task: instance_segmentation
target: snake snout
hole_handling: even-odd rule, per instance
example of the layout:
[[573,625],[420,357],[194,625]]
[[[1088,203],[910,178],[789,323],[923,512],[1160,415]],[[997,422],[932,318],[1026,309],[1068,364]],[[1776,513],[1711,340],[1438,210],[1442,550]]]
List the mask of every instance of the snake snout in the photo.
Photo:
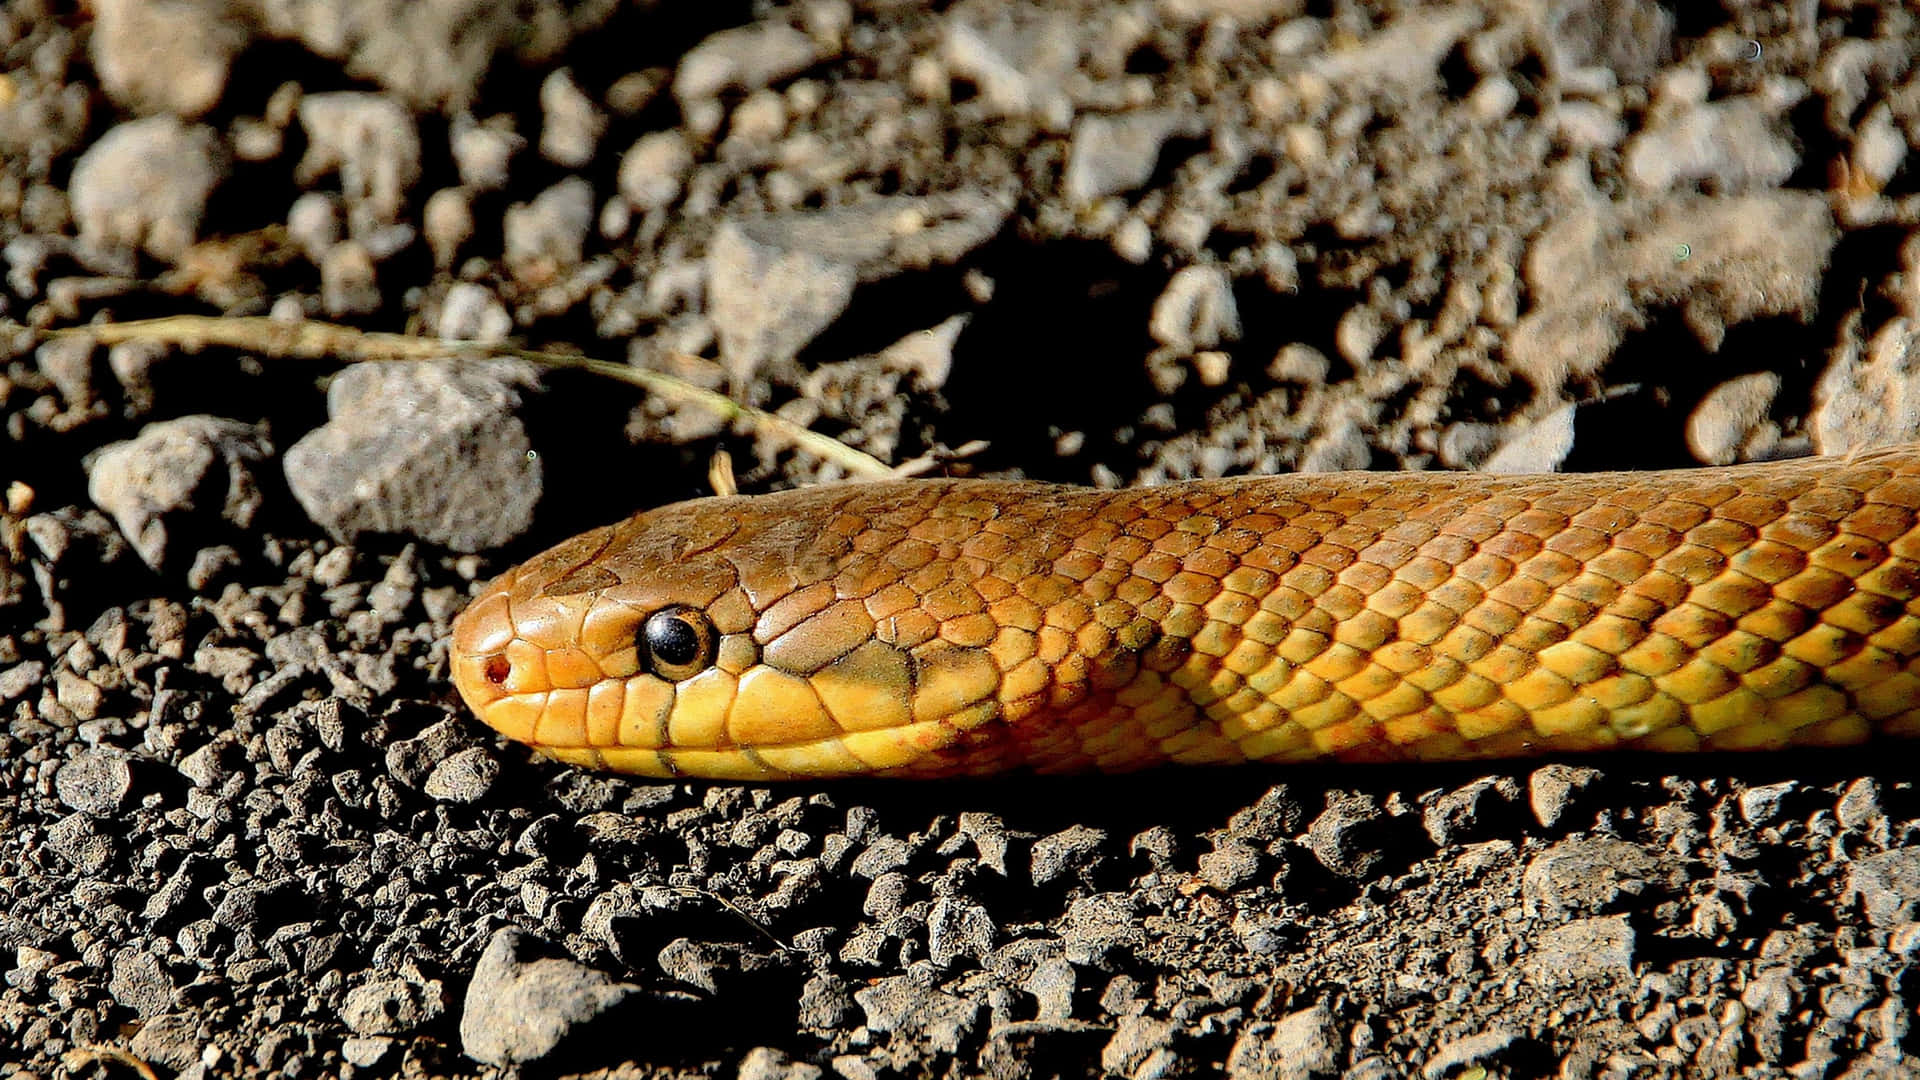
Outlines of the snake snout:
[[514,667],[507,648],[515,640],[509,601],[511,574],[493,582],[456,617],[453,624],[449,657],[451,676],[457,691],[473,712],[494,724],[489,708],[508,695],[507,685],[513,681]]

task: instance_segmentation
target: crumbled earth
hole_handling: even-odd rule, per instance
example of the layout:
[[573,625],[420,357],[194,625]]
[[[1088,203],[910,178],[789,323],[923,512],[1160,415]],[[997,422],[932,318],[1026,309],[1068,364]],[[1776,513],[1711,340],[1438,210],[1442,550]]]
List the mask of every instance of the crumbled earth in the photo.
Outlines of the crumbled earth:
[[745,491],[836,481],[842,471],[707,411],[583,376],[502,364],[355,366],[278,350],[42,337],[54,329],[183,313],[324,320],[372,330],[575,347],[725,392],[898,464],[1109,485],[1258,471],[1388,468],[1590,469],[1719,464],[1913,439],[1920,433],[1920,24],[1902,4],[1366,3],[1247,0],[741,4],[16,0],[0,9],[0,485],[0,1076],[605,1076],[878,1077],[1891,1077],[1920,1073],[1920,797],[1888,753],[1180,773],[923,786],[643,784],[536,761],[465,717],[446,681],[447,626],[477,580],[582,527],[704,491],[713,452],[728,449]]

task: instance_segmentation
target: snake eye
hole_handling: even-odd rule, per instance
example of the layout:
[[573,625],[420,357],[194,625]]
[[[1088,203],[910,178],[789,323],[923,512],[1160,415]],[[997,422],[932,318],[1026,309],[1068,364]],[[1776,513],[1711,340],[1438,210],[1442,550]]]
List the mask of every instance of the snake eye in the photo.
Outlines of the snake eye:
[[711,665],[715,651],[715,630],[702,611],[683,607],[671,607],[654,613],[645,620],[641,634],[650,669],[662,678],[677,681],[691,677]]

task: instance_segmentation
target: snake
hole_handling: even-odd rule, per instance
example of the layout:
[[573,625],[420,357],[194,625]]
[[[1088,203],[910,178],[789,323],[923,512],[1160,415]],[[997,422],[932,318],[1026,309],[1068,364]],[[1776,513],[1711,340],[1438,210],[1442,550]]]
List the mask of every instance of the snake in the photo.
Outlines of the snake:
[[1470,760],[1611,751],[1675,752],[1849,745],[1920,732],[1920,445],[1831,457],[1665,471],[1510,476],[1459,472],[1337,473],[1207,479],[1120,490],[983,479],[884,481],[677,502],[571,538],[482,585],[452,626],[448,669],[463,700],[492,729],[559,761],[650,777],[762,780],[1128,771],[1166,763]]

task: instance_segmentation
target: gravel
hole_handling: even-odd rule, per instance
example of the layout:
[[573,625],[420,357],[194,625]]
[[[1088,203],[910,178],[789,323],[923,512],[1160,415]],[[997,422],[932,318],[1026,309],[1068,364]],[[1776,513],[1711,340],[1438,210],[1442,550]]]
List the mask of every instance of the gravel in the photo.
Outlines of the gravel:
[[727,449],[745,491],[831,481],[837,471],[698,409],[512,363],[351,364],[294,350],[36,339],[35,330],[185,313],[341,320],[361,329],[576,347],[735,395],[898,462],[931,454],[944,472],[1114,485],[1298,468],[1602,469],[1733,462],[1915,438],[1920,211],[1911,177],[1920,24],[1898,4],[1677,13],[1655,3],[1380,7],[1257,0],[924,6],[819,0],[733,11],[612,4],[97,2],[0,8],[0,506],[0,1079],[138,1071],[95,1062],[123,1052],[166,1076],[242,1076],[1023,1077],[1912,1076],[1913,957],[1920,952],[1920,800],[1891,753],[1232,771],[915,786],[656,784],[576,772],[494,739],[453,702],[446,675],[447,625],[480,579],[584,526],[705,491],[713,451]]

